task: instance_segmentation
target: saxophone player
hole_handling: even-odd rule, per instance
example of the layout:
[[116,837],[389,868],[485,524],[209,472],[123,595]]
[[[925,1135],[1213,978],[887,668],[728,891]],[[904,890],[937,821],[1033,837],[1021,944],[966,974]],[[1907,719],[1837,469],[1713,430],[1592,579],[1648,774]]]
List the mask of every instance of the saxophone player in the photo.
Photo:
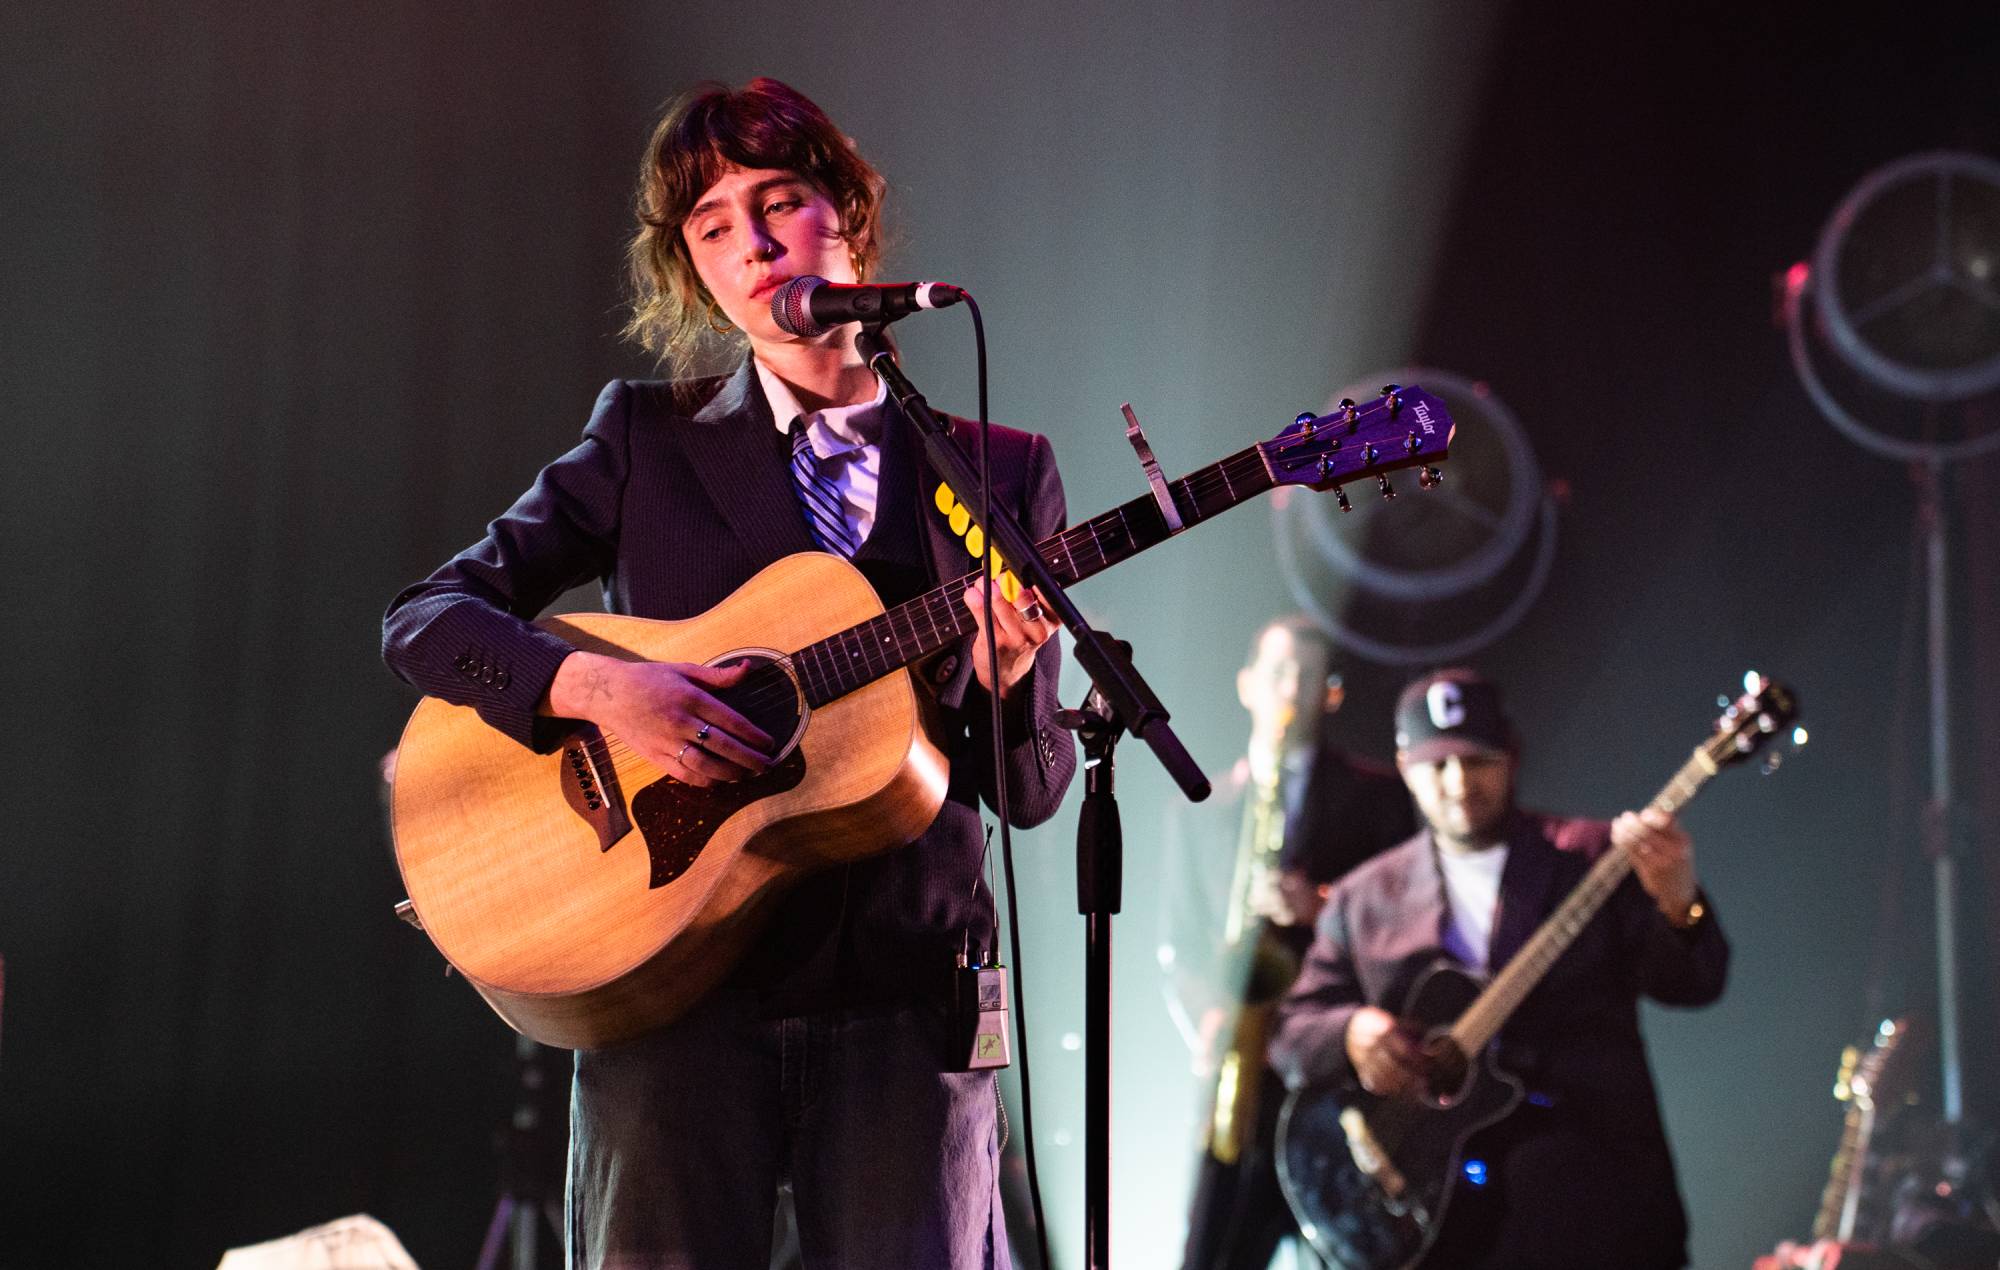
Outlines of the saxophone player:
[[1392,770],[1346,753],[1328,740],[1328,722],[1342,703],[1341,679],[1333,672],[1335,648],[1320,628],[1299,615],[1270,621],[1255,634],[1237,681],[1238,698],[1251,720],[1246,750],[1208,803],[1179,809],[1168,827],[1168,868],[1159,956],[1166,978],[1168,1008],[1188,1045],[1209,1097],[1189,1209],[1182,1270],[1265,1270],[1280,1244],[1298,1231],[1278,1185],[1272,1148],[1284,1086],[1266,1064],[1264,1046],[1275,1004],[1294,979],[1327,888],[1346,869],[1415,832],[1409,796]]

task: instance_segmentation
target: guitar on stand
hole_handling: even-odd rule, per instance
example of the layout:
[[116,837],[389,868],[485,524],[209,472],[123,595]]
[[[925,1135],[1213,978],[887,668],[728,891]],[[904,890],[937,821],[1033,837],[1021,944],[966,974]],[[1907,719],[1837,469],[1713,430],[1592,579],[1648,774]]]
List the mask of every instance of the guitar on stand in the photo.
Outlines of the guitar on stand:
[[1878,1131],[1895,1120],[1896,1113],[1914,1096],[1911,1086],[1915,1068],[1931,1042],[1928,1028],[1916,1015],[1882,1020],[1866,1053],[1851,1045],[1844,1051],[1834,1087],[1835,1098],[1847,1105],[1842,1134],[1812,1227],[1812,1241],[1805,1247],[1788,1242],[1755,1263],[1759,1270],[1827,1270],[1857,1244],[1872,1247],[1889,1244],[1898,1172],[1908,1172],[1909,1157],[1893,1162],[1884,1157]]
[[[1290,1095],[1279,1124],[1278,1171],[1302,1230],[1320,1254],[1342,1270],[1400,1270],[1418,1261],[1435,1240],[1453,1191],[1466,1138],[1508,1116],[1526,1097],[1522,1081],[1497,1066],[1487,1048],[1507,1021],[1634,867],[1629,848],[1614,843],[1498,975],[1484,983],[1447,960],[1435,963],[1414,983],[1402,1015],[1424,1025],[1429,1092],[1418,1098],[1380,1098],[1345,1080],[1308,1085]],[[1796,717],[1796,700],[1786,688],[1752,672],[1743,695],[1727,707],[1710,736],[1649,804],[1672,815],[1683,807],[1720,771],[1753,757]]]
[[1928,1043],[1928,1031],[1911,1017],[1883,1020],[1865,1057],[1852,1046],[1844,1053],[1834,1096],[1848,1105],[1841,1137],[1812,1229],[1814,1240],[1850,1241],[1859,1238],[1880,1241],[1887,1240],[1887,1199],[1872,1182],[1876,1180],[1877,1130],[1908,1098],[1915,1065]]
[[[415,710],[401,742],[392,799],[395,846],[413,920],[511,1027],[548,1045],[597,1048],[669,1023],[717,982],[754,937],[775,896],[805,873],[894,848],[918,836],[945,801],[949,765],[930,737],[908,667],[972,633],[974,622],[959,597],[973,579],[963,576],[887,611],[859,571],[839,556],[805,552],[774,563],[705,615],[679,622],[606,614],[571,614],[539,623],[580,648],[626,659],[746,666],[747,674],[715,695],[779,742],[776,762],[758,777],[702,789],[672,780],[604,731],[580,723],[555,753],[535,754],[485,724],[473,710],[428,697]],[[1344,483],[1369,477],[1390,498],[1389,472],[1418,467],[1420,487],[1435,485],[1453,433],[1445,404],[1419,388],[1389,387],[1379,399],[1297,419],[1277,435],[1037,544],[1065,588],[1282,484],[1332,491],[1345,508]]]

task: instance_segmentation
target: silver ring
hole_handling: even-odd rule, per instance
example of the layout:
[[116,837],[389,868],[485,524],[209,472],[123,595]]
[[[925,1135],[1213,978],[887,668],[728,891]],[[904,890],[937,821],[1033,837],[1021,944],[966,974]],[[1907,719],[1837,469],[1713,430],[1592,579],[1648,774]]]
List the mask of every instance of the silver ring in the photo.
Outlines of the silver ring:
[[711,731],[711,724],[704,722],[693,739],[693,743],[698,744],[706,740]]
[[683,745],[676,755],[676,762],[683,762],[686,751],[694,745],[694,741],[689,741]]
[[1040,621],[1043,616],[1043,610],[1040,603],[1036,602],[1019,611],[1024,620],[1032,622]]

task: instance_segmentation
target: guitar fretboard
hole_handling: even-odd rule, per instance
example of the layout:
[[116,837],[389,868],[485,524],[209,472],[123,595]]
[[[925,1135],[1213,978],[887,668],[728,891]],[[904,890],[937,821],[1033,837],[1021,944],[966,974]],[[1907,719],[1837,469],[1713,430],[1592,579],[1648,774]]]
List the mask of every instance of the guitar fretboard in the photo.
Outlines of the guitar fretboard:
[[[942,648],[976,629],[961,596],[980,574],[975,570],[867,621],[796,651],[790,658],[810,705],[819,707]],[[1173,536],[1153,498],[1146,495],[1050,537],[1037,545],[1058,581],[1066,588]],[[1185,528],[1210,518],[1272,488],[1275,482],[1258,446],[1251,446],[1170,484],[1169,489]]]
[[[1615,843],[1593,865],[1584,878],[1451,1027],[1450,1035],[1468,1057],[1479,1053],[1595,915],[1633,867],[1630,851]],[[1706,747],[1698,748],[1649,804],[1670,814],[1679,812],[1720,768]]]

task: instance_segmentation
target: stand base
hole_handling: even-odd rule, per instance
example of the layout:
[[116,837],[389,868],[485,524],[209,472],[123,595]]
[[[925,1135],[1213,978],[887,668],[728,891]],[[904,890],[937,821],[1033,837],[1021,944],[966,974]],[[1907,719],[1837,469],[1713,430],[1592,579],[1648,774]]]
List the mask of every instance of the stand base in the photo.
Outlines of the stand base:
[[539,1204],[528,1198],[506,1193],[499,1201],[489,1224],[475,1270],[499,1270],[501,1252],[512,1242],[511,1270],[538,1270],[539,1217],[544,1221],[560,1246],[562,1233],[558,1210],[552,1201]]

